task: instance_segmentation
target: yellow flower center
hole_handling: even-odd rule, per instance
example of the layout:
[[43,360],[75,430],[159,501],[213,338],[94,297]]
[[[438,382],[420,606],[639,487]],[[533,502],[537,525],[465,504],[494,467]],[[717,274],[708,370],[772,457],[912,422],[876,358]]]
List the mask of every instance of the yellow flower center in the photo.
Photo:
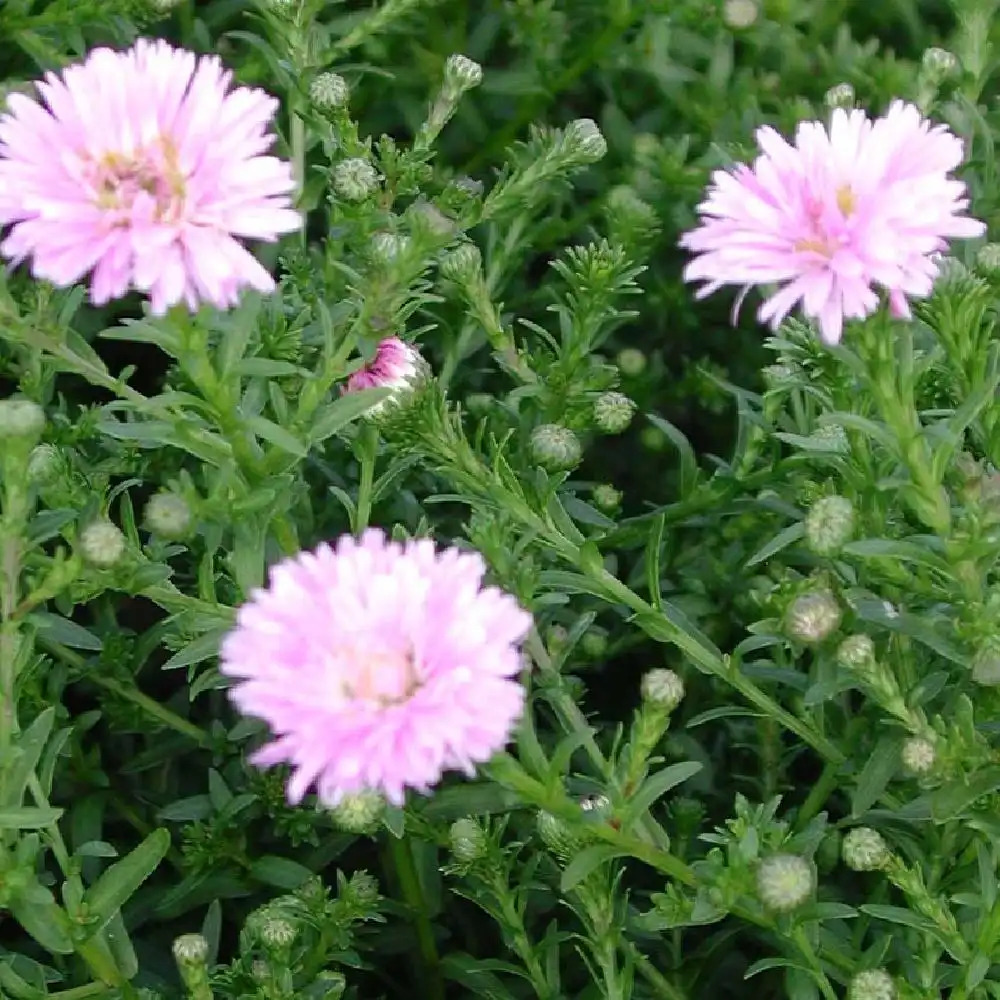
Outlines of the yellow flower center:
[[381,708],[405,702],[419,689],[420,683],[412,654],[408,652],[360,650],[352,647],[336,658],[340,688],[344,697],[377,703]]
[[127,216],[119,220],[119,225],[127,225],[130,220],[127,215],[140,192],[150,196],[154,202],[154,217],[158,222],[175,221],[181,216],[186,192],[185,177],[180,169],[176,147],[168,137],[162,136],[148,147],[139,149],[129,156],[112,150],[91,163],[88,171],[96,193],[96,203],[101,209],[111,212],[124,212]]

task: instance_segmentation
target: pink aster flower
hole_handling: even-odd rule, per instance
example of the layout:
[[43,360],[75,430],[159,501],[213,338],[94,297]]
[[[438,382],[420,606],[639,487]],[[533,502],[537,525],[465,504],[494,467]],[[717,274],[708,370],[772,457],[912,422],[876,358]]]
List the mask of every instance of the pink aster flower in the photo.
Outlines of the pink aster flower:
[[509,595],[481,584],[485,566],[480,556],[450,548],[438,552],[431,541],[388,542],[382,532],[371,529],[358,540],[348,536],[273,566],[268,587],[255,593],[238,611],[237,625],[221,644],[221,671],[238,680],[230,695],[241,712],[267,721],[275,737],[253,757],[261,767],[288,761],[294,770],[287,789],[290,801],[297,804],[314,782],[321,802],[333,806],[347,795],[370,789],[401,805],[407,787],[427,793],[447,769],[457,769],[471,775],[477,762],[485,762],[506,744],[523,708],[525,693],[516,676],[521,668],[518,646],[532,620]]
[[248,286],[267,293],[275,287],[270,275],[236,238],[271,240],[300,226],[300,216],[291,208],[292,172],[288,163],[265,153],[275,138],[267,131],[278,102],[258,89],[230,88],[232,76],[215,57],[198,57],[159,41],[140,40],[127,52],[98,49],[60,75],[50,73],[36,85],[42,103],[16,93],[7,99],[8,112],[0,117],[0,226],[11,225],[0,252],[17,263],[30,258],[33,275],[61,286],[72,285],[91,271],[91,301],[100,304],[125,294],[130,287],[149,294],[154,315],[181,301],[194,310],[202,300],[224,309],[235,304],[241,289]]
[[948,238],[972,238],[983,234],[985,225],[962,214],[968,206],[965,184],[948,176],[963,161],[963,143],[944,126],[929,124],[914,106],[896,100],[884,116],[872,121],[861,111],[834,110],[829,131],[819,121],[800,123],[792,146],[769,126],[756,132],[761,154],[752,165],[716,172],[706,198],[699,207],[701,224],[682,238],[681,245],[699,255],[684,269],[685,280],[706,282],[697,295],[703,297],[726,285],[772,284],[779,286],[760,307],[758,317],[776,328],[799,302],[805,315],[817,320],[823,341],[839,343],[845,318],[863,319],[879,307],[875,285],[887,291],[890,309],[897,317],[910,318],[908,299],[928,296],[938,272],[937,254],[946,248]]
[[395,337],[384,339],[378,344],[374,358],[348,378],[344,391],[349,392],[372,388],[383,387],[397,390],[390,399],[380,401],[369,413],[373,416],[382,411],[393,398],[408,390],[427,373],[427,365],[416,348]]

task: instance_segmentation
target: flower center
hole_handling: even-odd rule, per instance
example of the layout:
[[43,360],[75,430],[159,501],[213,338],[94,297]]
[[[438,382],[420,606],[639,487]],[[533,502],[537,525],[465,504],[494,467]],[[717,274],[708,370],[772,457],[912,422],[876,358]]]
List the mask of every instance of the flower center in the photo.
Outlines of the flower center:
[[162,136],[148,147],[138,149],[131,156],[112,151],[87,164],[86,173],[95,193],[95,200],[98,207],[116,216],[116,224],[124,226],[132,222],[132,210],[136,202],[144,196],[152,201],[152,215],[156,222],[175,222],[182,214],[186,192],[185,179],[179,167],[176,148],[168,138]]
[[850,239],[848,221],[855,211],[857,206],[856,199],[849,185],[844,185],[837,189],[835,203],[839,214],[826,211],[819,199],[806,206],[806,213],[810,221],[811,234],[797,241],[794,245],[795,251],[815,253],[830,259]]
[[347,698],[373,702],[382,707],[400,704],[409,699],[421,685],[411,651],[378,651],[354,648],[346,650],[337,659],[338,679],[342,695]]

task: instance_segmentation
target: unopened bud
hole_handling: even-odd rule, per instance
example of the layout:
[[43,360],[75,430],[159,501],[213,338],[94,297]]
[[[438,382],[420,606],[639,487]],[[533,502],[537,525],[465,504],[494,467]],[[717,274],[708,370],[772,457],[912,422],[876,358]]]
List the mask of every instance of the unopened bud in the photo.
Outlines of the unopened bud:
[[777,854],[764,859],[760,862],[757,872],[757,888],[760,901],[767,909],[777,912],[788,912],[803,904],[813,894],[816,879],[813,865],[803,857],[791,854]]
[[445,254],[440,261],[439,268],[442,277],[459,285],[468,285],[475,281],[481,274],[482,260],[480,250],[474,243],[466,242]]
[[949,51],[939,47],[930,47],[923,53],[922,62],[922,67],[926,75],[934,82],[941,82],[955,73],[959,67],[959,63],[957,57]]
[[571,828],[566,822],[550,813],[542,811],[536,817],[536,827],[541,840],[554,855],[562,860],[569,860],[576,854],[583,845],[584,841],[582,837]]
[[488,843],[486,835],[482,827],[475,820],[466,817],[455,821],[451,826],[449,832],[449,840],[451,851],[456,860],[463,864],[470,864],[483,860],[488,854]]
[[852,85],[846,82],[842,82],[828,89],[825,95],[824,100],[827,107],[832,110],[838,109],[850,110],[854,108],[856,99],[855,91]]
[[846,454],[850,448],[849,440],[845,428],[839,424],[827,424],[817,428],[809,437],[813,445],[825,451],[836,454]]
[[581,650],[588,658],[596,660],[604,656],[608,648],[608,638],[605,630],[594,628],[587,630],[581,638],[580,643]]
[[578,465],[582,458],[582,446],[576,434],[570,429],[558,424],[543,424],[534,428],[530,437],[529,448],[532,459],[539,465],[552,472],[569,470]]
[[610,514],[618,510],[622,501],[623,493],[610,484],[599,484],[593,488],[592,497],[595,506],[603,513]]
[[853,870],[860,872],[875,871],[884,868],[891,858],[891,851],[885,840],[879,832],[869,827],[858,827],[851,830],[845,835],[842,846],[842,856],[846,865]]
[[48,443],[43,443],[36,446],[30,453],[27,468],[27,476],[30,483],[37,486],[44,486],[52,484],[58,477],[63,468],[63,458],[58,448]]
[[1000,650],[992,643],[977,651],[972,662],[972,677],[975,682],[983,686],[992,687],[1000,685]]
[[786,634],[791,638],[802,643],[813,644],[821,642],[835,632],[841,621],[842,613],[835,597],[828,589],[822,589],[800,595],[791,604],[786,612],[785,623]]
[[645,370],[647,363],[646,355],[640,350],[636,348],[624,348],[617,354],[616,363],[622,375],[632,378],[640,376]]
[[759,11],[756,0],[726,0],[723,7],[723,20],[727,27],[734,30],[745,29],[753,25],[757,18]]
[[30,400],[22,398],[0,399],[0,440],[16,438],[39,438],[45,426],[45,414],[42,407]]
[[348,201],[361,202],[374,192],[379,182],[379,176],[373,165],[364,157],[353,157],[337,163],[333,170],[332,179],[333,188],[338,195]]
[[384,815],[386,806],[385,800],[378,792],[371,790],[365,790],[352,794],[346,795],[330,811],[331,820],[340,829],[346,832],[360,835],[370,833],[375,830]]
[[482,67],[476,62],[461,54],[454,54],[448,57],[445,66],[445,86],[459,93],[474,88],[482,82],[483,74]]
[[817,500],[810,509],[805,520],[806,539],[809,547],[817,555],[828,556],[836,554],[853,535],[855,522],[854,506],[847,498],[840,496],[828,496]]
[[838,648],[836,658],[839,663],[848,669],[857,670],[868,666],[875,661],[875,645],[869,636],[862,634],[857,634],[845,638]]
[[374,235],[371,242],[373,256],[382,263],[388,264],[396,260],[406,252],[410,244],[410,240],[407,236],[391,233],[381,232]]
[[649,670],[643,677],[641,683],[641,692],[643,699],[668,712],[672,712],[681,702],[685,693],[685,689],[682,679],[673,671],[665,668]]
[[930,773],[934,767],[936,760],[936,752],[933,742],[923,737],[913,737],[906,740],[901,749],[901,760],[907,771],[918,777]]
[[348,885],[352,897],[361,905],[372,906],[380,897],[378,880],[366,870],[359,870],[352,875]]
[[896,1000],[897,992],[893,978],[886,970],[880,968],[858,972],[850,981],[847,993],[848,1000]]
[[576,152],[587,162],[595,162],[601,159],[607,152],[607,142],[595,122],[591,119],[584,118],[571,121],[565,130],[565,139],[568,146]]
[[189,533],[192,523],[192,511],[186,500],[179,494],[172,492],[162,492],[151,497],[145,508],[143,517],[145,526],[152,532],[167,540],[177,540],[185,538]]
[[291,947],[297,935],[296,927],[290,920],[279,916],[269,916],[260,923],[258,934],[261,944],[266,950],[276,952],[285,952]]
[[85,561],[98,568],[109,568],[118,562],[126,549],[126,538],[119,528],[107,520],[98,520],[87,525],[79,535],[79,544],[81,553]]
[[630,424],[636,409],[636,404],[627,396],[619,392],[606,392],[598,396],[594,403],[593,416],[596,427],[603,432],[609,434],[617,434],[623,432]]
[[325,111],[339,110],[346,107],[350,99],[350,89],[345,79],[337,73],[329,72],[324,72],[315,77],[309,87],[309,98],[318,110]]
[[985,243],[978,249],[975,259],[976,268],[983,277],[994,278],[1000,277],[1000,243]]
[[198,966],[206,963],[209,952],[208,940],[203,935],[196,933],[190,933],[179,936],[175,939],[172,947],[173,955],[179,966],[184,967]]

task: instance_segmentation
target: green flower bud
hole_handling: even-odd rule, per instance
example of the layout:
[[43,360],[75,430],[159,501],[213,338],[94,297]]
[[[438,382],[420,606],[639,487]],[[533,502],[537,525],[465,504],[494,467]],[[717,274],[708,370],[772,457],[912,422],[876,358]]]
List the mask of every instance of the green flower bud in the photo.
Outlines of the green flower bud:
[[607,634],[601,629],[592,628],[587,630],[581,638],[580,645],[582,652],[591,659],[600,659],[607,652],[608,646],[608,641]]
[[1000,243],[991,242],[980,247],[976,254],[975,265],[980,274],[988,278],[995,278],[1000,277]]
[[647,672],[643,677],[641,683],[641,692],[643,699],[668,712],[672,712],[681,702],[685,693],[685,688],[682,680],[674,671],[667,669],[654,669]]
[[859,972],[850,981],[847,993],[848,1000],[896,1000],[897,992],[893,978],[882,968]]
[[37,404],[25,398],[9,398],[0,401],[0,439],[27,438],[37,439],[44,429],[46,420],[44,410]]
[[787,609],[785,620],[785,630],[790,639],[812,645],[821,642],[834,633],[839,626],[842,616],[842,612],[832,592],[826,589],[822,589],[803,594],[796,598]]
[[851,830],[845,835],[842,846],[842,856],[846,865],[854,871],[863,872],[881,870],[886,866],[891,858],[891,851],[885,840],[879,832],[869,827],[858,827]]
[[363,201],[375,191],[379,182],[379,176],[373,165],[364,157],[353,157],[337,163],[333,170],[332,181],[334,191],[341,197],[348,201],[357,202]]
[[594,422],[598,429],[607,434],[617,434],[623,432],[630,424],[636,409],[635,403],[627,396],[619,392],[607,392],[600,395],[595,401],[593,411]]
[[482,82],[483,74],[482,67],[474,61],[461,54],[454,54],[448,57],[445,66],[445,88],[458,93],[464,92],[477,86]]
[[191,529],[193,518],[191,508],[182,496],[173,492],[162,492],[151,497],[144,510],[143,519],[147,529],[167,540],[179,540],[185,538]]
[[938,83],[943,81],[957,72],[959,65],[957,57],[949,51],[939,47],[930,47],[923,53],[922,62],[922,68],[927,77],[933,82]]
[[828,89],[825,95],[824,101],[827,107],[832,110],[838,109],[850,110],[854,108],[856,99],[855,91],[852,85],[846,82],[842,82]]
[[850,448],[849,440],[845,428],[838,424],[826,424],[816,429],[809,437],[810,441],[829,453],[838,454],[846,454]]
[[375,877],[365,870],[359,870],[354,873],[348,883],[351,895],[359,905],[368,906],[374,905],[380,897],[379,884]]
[[471,242],[465,242],[444,255],[439,264],[439,269],[442,277],[459,285],[465,286],[473,283],[481,274],[482,260],[479,248]]
[[279,953],[287,952],[291,947],[297,935],[297,929],[291,921],[283,917],[271,915],[261,921],[258,931],[258,937],[263,948],[270,952]]
[[411,241],[407,236],[384,232],[374,234],[371,243],[373,257],[387,265],[406,253]]
[[836,554],[853,535],[855,523],[855,514],[854,507],[850,500],[841,496],[828,496],[817,500],[810,509],[805,520],[806,539],[809,547],[816,555],[827,556]]
[[607,142],[594,121],[590,119],[585,118],[571,121],[565,130],[565,139],[567,147],[575,152],[586,162],[595,162],[603,158],[607,151]]
[[929,739],[922,737],[911,737],[905,741],[901,749],[901,758],[904,768],[915,776],[924,776],[933,770],[936,760],[936,751],[934,745]]
[[150,8],[155,15],[162,16],[166,16],[183,1],[181,0],[148,0]]
[[640,433],[640,441],[644,448],[653,452],[660,452],[664,451],[668,443],[668,439],[664,432],[654,425],[650,425],[643,428]]
[[868,666],[875,661],[875,645],[869,636],[862,634],[857,634],[845,638],[838,648],[836,656],[838,662],[847,669],[856,670]]
[[983,686],[993,687],[1000,684],[1000,652],[993,643],[989,643],[975,654],[972,663],[972,677],[975,682]]
[[98,568],[109,568],[116,564],[122,556],[126,547],[126,538],[119,528],[107,520],[99,520],[91,523],[82,530],[79,537],[79,546],[83,560]]
[[753,25],[758,16],[759,10],[757,4],[754,0],[726,0],[723,9],[723,20],[727,27],[733,30],[740,30],[748,28]]
[[606,514],[614,513],[619,509],[623,498],[623,493],[609,484],[599,484],[592,490],[592,499],[596,508]]
[[64,461],[61,452],[53,444],[43,443],[36,446],[29,455],[27,470],[27,476],[30,483],[37,486],[45,486],[50,485],[57,480],[64,467]]
[[647,364],[647,357],[641,350],[634,348],[623,348],[616,357],[616,364],[621,374],[632,379],[639,376],[645,371]]
[[482,860],[488,855],[488,842],[486,834],[480,824],[469,817],[456,820],[451,826],[449,832],[449,840],[451,852],[457,861],[463,864],[471,864]]
[[560,818],[541,810],[536,817],[536,827],[540,838],[549,851],[558,858],[565,861],[572,859],[585,843],[585,839]]
[[317,109],[323,111],[332,111],[346,108],[350,100],[350,89],[345,79],[337,73],[329,72],[324,72],[315,77],[310,84],[309,91],[310,100]]
[[576,434],[570,429],[558,424],[543,424],[534,428],[530,437],[529,448],[532,459],[539,465],[551,472],[571,470],[582,460],[582,446]]
[[331,819],[336,826],[346,832],[360,835],[372,833],[378,826],[385,812],[386,804],[385,799],[378,793],[372,790],[365,790],[354,794],[347,795],[335,806],[330,811]]
[[762,860],[757,869],[757,889],[759,898],[764,907],[772,911],[781,913],[793,910],[807,901],[814,892],[816,879],[814,867],[810,862],[801,856],[790,854],[776,854]]
[[205,965],[209,952],[209,947],[207,939],[199,933],[189,933],[179,936],[174,940],[172,948],[174,958],[180,967],[196,967]]

